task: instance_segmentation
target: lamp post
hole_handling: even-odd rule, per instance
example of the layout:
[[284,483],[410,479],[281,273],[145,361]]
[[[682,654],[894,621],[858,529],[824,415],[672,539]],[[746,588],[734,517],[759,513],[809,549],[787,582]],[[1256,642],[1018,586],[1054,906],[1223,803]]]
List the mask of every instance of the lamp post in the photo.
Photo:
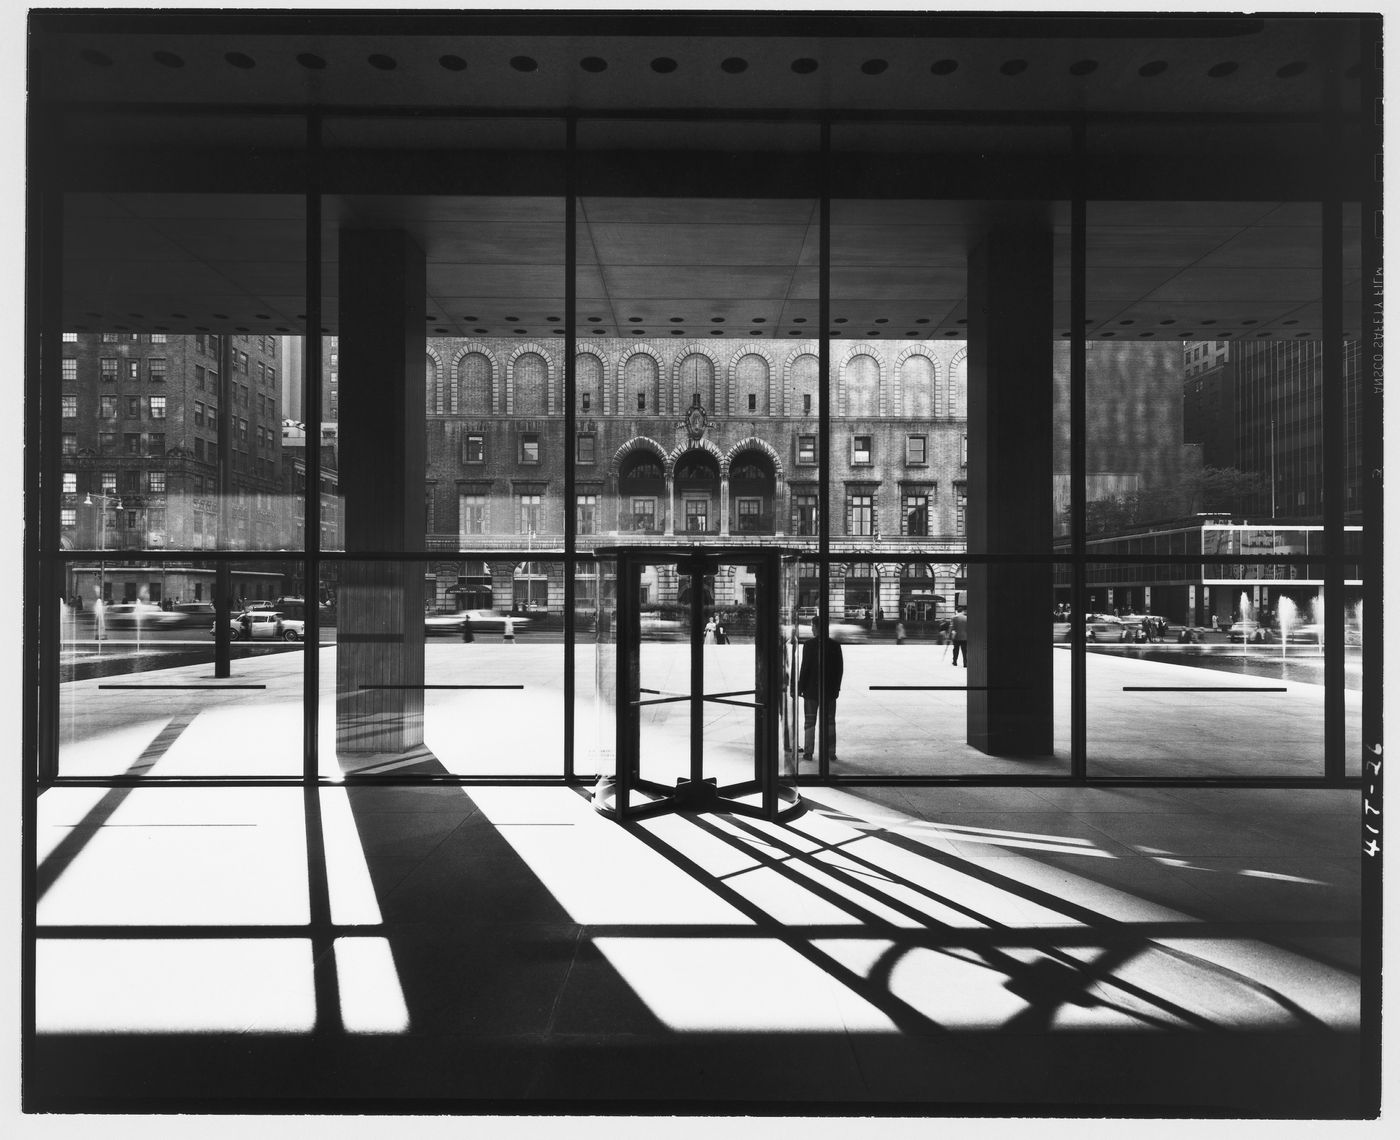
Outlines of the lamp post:
[[[107,511],[109,506],[121,510],[121,502],[119,497],[98,492],[96,496],[100,510],[99,521],[99,551],[105,551],[105,535]],[[97,615],[96,638],[101,641],[105,634],[105,560],[99,559],[99,592],[97,602]],[[82,505],[90,507],[94,505],[92,492],[87,492]]]

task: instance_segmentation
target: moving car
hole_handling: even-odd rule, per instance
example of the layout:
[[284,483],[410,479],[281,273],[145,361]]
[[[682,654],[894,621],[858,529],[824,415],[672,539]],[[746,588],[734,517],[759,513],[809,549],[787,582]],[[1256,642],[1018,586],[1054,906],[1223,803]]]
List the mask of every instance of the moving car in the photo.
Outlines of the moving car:
[[495,610],[472,609],[450,614],[430,614],[425,616],[425,633],[429,635],[440,634],[461,634],[464,624],[469,624],[474,635],[482,633],[503,633],[506,619],[510,618],[514,632],[519,633],[530,625],[530,617],[510,614]]
[[127,627],[139,625],[149,627],[160,624],[166,613],[159,606],[146,602],[137,601],[106,605],[104,612],[105,625]]

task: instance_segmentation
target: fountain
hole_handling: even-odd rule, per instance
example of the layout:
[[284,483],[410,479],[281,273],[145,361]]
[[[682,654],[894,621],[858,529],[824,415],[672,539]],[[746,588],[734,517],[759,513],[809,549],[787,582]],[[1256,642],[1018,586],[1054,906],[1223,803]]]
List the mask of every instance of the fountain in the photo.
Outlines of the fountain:
[[[1363,601],[1358,601],[1351,610],[1351,617],[1348,623],[1348,629],[1355,627],[1355,644],[1360,645],[1363,639]],[[1352,643],[1349,635],[1346,642]]]
[[1253,621],[1253,604],[1248,591],[1242,591],[1239,600],[1239,619],[1241,627],[1241,653],[1248,653],[1249,630],[1246,623]]
[[1291,598],[1285,595],[1279,598],[1277,605],[1277,617],[1281,640],[1281,656],[1286,657],[1289,630],[1297,623],[1297,607]]
[[1324,645],[1324,629],[1325,611],[1323,594],[1320,590],[1312,604],[1312,614],[1317,630],[1317,639],[1320,653],[1322,653]]

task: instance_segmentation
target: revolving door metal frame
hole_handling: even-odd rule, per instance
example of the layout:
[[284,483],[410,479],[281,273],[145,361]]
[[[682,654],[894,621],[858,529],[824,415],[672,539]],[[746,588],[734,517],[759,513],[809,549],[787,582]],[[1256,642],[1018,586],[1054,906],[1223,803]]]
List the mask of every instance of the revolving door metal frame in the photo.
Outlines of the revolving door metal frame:
[[[781,637],[783,563],[795,564],[797,552],[771,548],[719,548],[650,546],[599,551],[599,557],[616,558],[616,604],[615,773],[600,781],[594,795],[595,808],[618,820],[635,820],[672,812],[727,812],[775,821],[791,818],[803,810],[794,775],[786,787],[779,780],[783,754],[779,739],[784,705],[789,696],[783,654],[787,648]],[[715,574],[723,563],[754,566],[756,582],[754,645],[754,689],[710,693],[704,692],[704,577]],[[673,563],[679,575],[690,577],[689,694],[670,694],[641,688],[641,573],[643,566]],[[644,778],[641,772],[641,718],[644,707],[682,701],[690,704],[689,775],[672,786]],[[752,776],[723,786],[705,772],[703,710],[707,702],[754,709],[754,767]],[[758,793],[760,802],[740,799]],[[638,791],[652,797],[638,803]]]

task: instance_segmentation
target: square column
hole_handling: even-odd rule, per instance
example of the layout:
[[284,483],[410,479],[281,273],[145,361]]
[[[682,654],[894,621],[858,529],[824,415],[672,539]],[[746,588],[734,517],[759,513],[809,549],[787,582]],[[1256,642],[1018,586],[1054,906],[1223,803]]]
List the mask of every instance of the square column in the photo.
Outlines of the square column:
[[[402,231],[344,231],[340,233],[339,315],[340,459],[339,481],[344,497],[345,550],[350,553],[424,549],[423,489],[425,484],[425,258]],[[343,566],[339,593],[336,668],[336,745],[339,753],[404,753],[423,745],[424,587],[422,565],[387,562],[349,562]]]
[[1053,655],[1050,617],[1053,605],[1052,524],[1053,395],[1052,244],[1048,223],[1038,218],[1018,217],[994,225],[968,258],[968,472],[967,533],[969,554],[1031,555],[1048,559],[1044,563],[968,564],[968,743],[986,754],[1002,756],[1049,756],[1053,749]]

